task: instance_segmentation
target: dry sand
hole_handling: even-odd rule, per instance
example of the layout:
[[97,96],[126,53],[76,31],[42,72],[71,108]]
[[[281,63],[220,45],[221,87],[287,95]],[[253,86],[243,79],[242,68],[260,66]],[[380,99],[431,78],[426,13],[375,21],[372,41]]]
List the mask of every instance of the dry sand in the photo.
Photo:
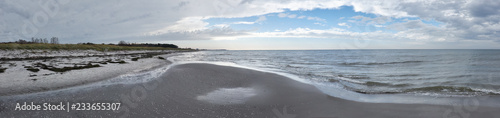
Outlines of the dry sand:
[[[380,118],[447,118],[451,117],[462,118],[466,117],[475,118],[491,118],[500,116],[500,108],[482,107],[463,107],[439,105],[409,104],[363,103],[334,98],[322,93],[312,85],[304,84],[276,74],[260,72],[252,70],[207,64],[184,64],[174,66],[159,78],[145,83],[131,84],[123,84],[74,90],[70,89],[56,92],[48,92],[44,94],[0,97],[0,116],[5,117],[129,117],[149,117],[212,118],[216,117],[237,118],[241,117],[258,118],[355,118],[361,117]],[[92,103],[99,102],[119,102],[123,104],[121,110],[115,112],[107,111],[13,111],[17,102],[53,103],[66,102],[88,102]]]
[[[8,95],[29,93],[54,90],[64,88],[97,82],[116,77],[121,75],[137,73],[152,70],[172,63],[164,59],[160,59],[156,57],[166,58],[171,55],[165,53],[175,53],[172,51],[163,52],[153,51],[150,52],[146,51],[130,51],[127,53],[123,50],[118,52],[108,52],[109,55],[105,56],[106,55],[75,57],[63,57],[53,58],[53,55],[57,55],[61,56],[67,53],[58,53],[54,52],[52,56],[45,56],[53,59],[28,60],[8,61],[3,61],[3,67],[9,68],[4,73],[0,73],[0,96],[4,95]],[[99,65],[100,67],[66,71],[67,72],[56,72],[36,67],[40,71],[34,72],[27,71],[27,67],[33,67],[37,63],[41,63],[49,65],[54,65],[58,68],[78,66],[75,64],[82,64],[84,65],[90,63],[91,61],[93,65]],[[136,61],[131,61],[132,56],[139,56],[147,53],[162,53],[166,55],[158,55],[153,58],[141,58]],[[101,62],[108,59],[113,61],[122,60],[127,63],[122,64],[116,63],[109,63],[103,64],[95,62]],[[76,55],[78,51],[73,51]],[[86,52],[88,51],[80,51],[80,53]],[[11,51],[14,53],[20,51]],[[13,66],[7,66],[9,65],[15,65]]]

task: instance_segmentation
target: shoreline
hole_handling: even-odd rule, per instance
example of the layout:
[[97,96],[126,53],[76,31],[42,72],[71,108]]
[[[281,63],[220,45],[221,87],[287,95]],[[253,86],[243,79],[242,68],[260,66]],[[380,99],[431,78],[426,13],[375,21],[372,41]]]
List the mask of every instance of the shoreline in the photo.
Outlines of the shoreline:
[[496,107],[500,108],[500,103],[496,99],[500,99],[500,95],[492,95],[470,96],[443,96],[445,95],[437,96],[417,94],[402,93],[392,94],[367,94],[361,93],[354,91],[332,87],[331,83],[327,82],[324,83],[306,80],[299,77],[293,74],[289,73],[263,69],[259,68],[240,65],[234,63],[228,62],[218,62],[196,61],[181,61],[174,63],[179,65],[186,64],[205,64],[230,67],[244,69],[266,73],[270,73],[285,77],[293,81],[314,86],[324,94],[337,98],[345,100],[366,103],[398,104],[415,104],[438,105],[444,105],[448,106],[457,103],[461,103],[465,101],[475,101],[479,100],[478,104],[481,106],[490,107]]
[[[311,85],[295,81],[280,75],[240,68],[210,64],[191,63],[175,65],[161,76],[151,81],[127,85],[119,84],[69,92],[64,91],[29,97],[18,97],[1,101],[0,116],[23,116],[27,117],[38,116],[58,116],[62,115],[92,117],[279,117],[283,116],[306,117],[372,117],[377,118],[416,117],[461,117],[465,115],[472,117],[492,117],[500,115],[497,111],[500,109],[495,107],[473,106],[469,103],[463,102],[456,105],[401,104],[385,103],[368,103],[351,101],[329,96]],[[50,103],[69,102],[90,102],[122,102],[124,109],[117,111],[73,111],[69,112],[63,111],[14,111],[15,102],[33,102],[37,103],[46,102]]]
[[[106,52],[90,51],[86,50],[76,51],[75,50],[62,53],[60,51],[54,52],[50,52],[50,54],[42,56],[41,59],[34,59],[11,61],[2,60],[0,64],[7,68],[4,73],[0,73],[0,96],[16,95],[21,94],[25,94],[62,89],[77,86],[98,82],[126,74],[138,73],[148,71],[170,64],[172,63],[164,58],[166,58],[174,53],[178,53],[183,51],[128,51]],[[1,53],[6,57],[10,57],[4,55],[11,55],[17,52],[23,52],[18,50],[11,53]],[[40,55],[35,55],[27,56],[30,58],[34,57],[40,58]],[[19,57],[9,56],[14,59]],[[63,56],[68,53],[74,54]]]

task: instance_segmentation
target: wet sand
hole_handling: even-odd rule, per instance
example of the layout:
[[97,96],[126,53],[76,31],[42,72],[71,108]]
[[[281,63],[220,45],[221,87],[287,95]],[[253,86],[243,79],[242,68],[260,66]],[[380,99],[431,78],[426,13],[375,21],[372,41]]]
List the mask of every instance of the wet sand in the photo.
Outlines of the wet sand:
[[[159,78],[148,82],[135,84],[124,84],[105,86],[100,86],[77,90],[71,89],[32,95],[8,96],[0,97],[0,117],[55,117],[59,116],[70,117],[177,117],[184,118],[188,117],[203,118],[221,117],[236,118],[242,117],[257,118],[346,118],[368,117],[375,118],[435,118],[449,118],[454,117],[461,118],[468,117],[472,118],[479,117],[500,117],[500,108],[476,106],[472,107],[439,105],[409,104],[365,103],[357,102],[331,97],[321,92],[314,86],[298,82],[276,74],[261,72],[245,69],[207,64],[184,64],[174,66]],[[21,102],[49,103],[70,102],[88,102],[92,103],[103,102],[122,102],[121,110],[117,111],[14,111],[15,104]]]

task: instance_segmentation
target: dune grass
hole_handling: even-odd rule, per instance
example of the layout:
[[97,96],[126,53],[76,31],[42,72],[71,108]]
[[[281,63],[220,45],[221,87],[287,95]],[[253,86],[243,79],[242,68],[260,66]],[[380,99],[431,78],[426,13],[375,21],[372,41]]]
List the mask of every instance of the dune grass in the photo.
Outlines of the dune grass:
[[81,44],[15,44],[11,43],[13,44],[0,44],[0,49],[7,50],[23,49],[32,50],[38,50],[36,49],[43,50],[86,50],[107,51],[113,51],[132,50],[182,50],[184,49],[173,48],[153,47],[141,47],[123,46],[111,45],[95,44],[91,45]]

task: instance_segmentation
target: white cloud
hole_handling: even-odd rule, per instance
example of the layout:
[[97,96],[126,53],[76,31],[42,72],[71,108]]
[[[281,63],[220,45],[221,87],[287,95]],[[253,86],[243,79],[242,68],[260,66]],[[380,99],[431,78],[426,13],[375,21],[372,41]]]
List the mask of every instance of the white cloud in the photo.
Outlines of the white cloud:
[[307,17],[307,20],[313,20],[317,21],[326,22],[326,19],[323,19],[318,17],[304,16],[304,15],[297,17],[297,15],[295,14],[282,13],[278,13],[278,14],[277,16],[281,18],[285,17],[292,18],[302,19]]
[[358,16],[360,15],[356,16],[350,17],[354,19],[360,20],[361,23],[374,24],[384,24],[388,22],[390,22],[393,20],[389,17],[381,16],[373,18],[362,16]]
[[133,38],[146,38],[154,40],[162,40],[166,39],[173,40],[211,40],[211,39],[215,40],[220,39],[224,40],[229,39],[236,39],[233,37],[248,35],[248,31],[240,31],[232,29],[229,27],[214,27],[212,28],[205,29],[201,30],[191,31],[186,31],[168,32],[159,34],[151,35],[140,36],[132,37]]
[[261,16],[254,22],[262,22],[267,20],[266,16]]
[[172,25],[162,29],[151,32],[149,34],[163,33],[168,32],[176,32],[185,31],[190,32],[194,31],[207,29],[207,27],[206,27],[209,23],[203,21],[203,18],[197,17],[187,17],[176,22],[176,24]]
[[382,27],[387,27],[383,25],[375,25],[373,26],[381,28]]
[[325,26],[327,25],[322,23],[316,22],[314,24],[316,25]]
[[309,17],[306,19],[311,20],[316,20],[317,21],[326,22],[326,20],[318,17]]
[[339,26],[344,26],[350,28],[352,26],[350,26],[345,23],[338,23]]
[[433,27],[430,25],[426,24],[419,20],[412,20],[402,23],[395,23],[388,26],[388,29],[403,31],[403,30],[416,29],[427,27]]
[[401,38],[399,37],[395,37],[391,33],[375,32],[366,32],[362,33],[356,32],[351,32],[343,29],[335,28],[324,30],[315,29],[303,28],[298,28],[294,29],[291,29],[286,31],[278,32],[259,32],[249,33],[249,35],[242,35],[237,37],[246,37],[244,38],[253,37],[266,37],[270,38],[274,37],[289,38],[319,38],[334,39],[332,40],[339,39],[353,39],[360,40],[358,39],[365,40],[384,40],[390,38],[388,39]]
[[230,25],[226,24],[215,24],[217,25],[213,25],[213,27],[218,28],[230,27]]
[[287,17],[289,15],[285,13],[280,13],[279,12],[278,17]]
[[231,24],[255,24],[255,22],[249,22],[245,21],[241,21],[239,22],[235,22]]
[[245,24],[249,25],[257,23],[260,23],[268,19],[264,16],[260,16],[258,19],[253,22],[243,21],[235,22],[230,24]]

